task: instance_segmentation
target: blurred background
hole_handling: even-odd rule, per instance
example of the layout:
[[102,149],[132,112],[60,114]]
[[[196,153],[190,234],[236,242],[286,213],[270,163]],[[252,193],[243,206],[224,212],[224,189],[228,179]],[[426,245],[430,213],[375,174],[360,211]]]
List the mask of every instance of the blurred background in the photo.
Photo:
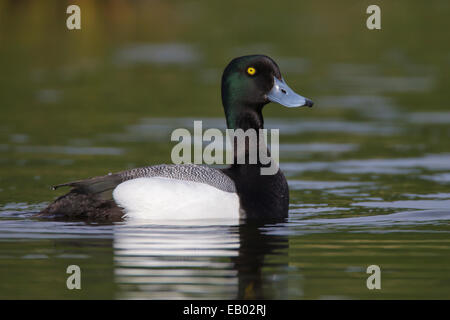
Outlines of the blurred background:
[[[313,109],[292,110],[271,104],[264,108],[267,127],[280,128],[282,168],[288,177],[291,188],[291,224],[280,226],[271,234],[282,234],[290,249],[279,256],[289,268],[279,273],[296,277],[303,289],[278,293],[277,298],[374,297],[355,283],[366,276],[354,266],[375,256],[391,269],[393,280],[405,274],[417,280],[413,290],[408,282],[398,280],[378,298],[421,298],[423,293],[436,298],[450,298],[448,241],[450,196],[450,51],[449,30],[450,2],[446,0],[418,1],[250,1],[154,1],[90,0],[64,1],[0,0],[0,233],[2,240],[0,277],[5,289],[0,297],[33,297],[25,275],[31,262],[41,266],[40,273],[32,278],[51,279],[60,262],[51,258],[75,249],[75,257],[96,258],[97,251],[90,251],[93,241],[56,244],[50,239],[62,239],[61,232],[71,232],[72,225],[49,225],[33,221],[29,216],[64,191],[52,192],[49,186],[72,180],[140,166],[170,162],[170,132],[177,127],[191,128],[195,119],[223,129],[225,125],[220,97],[221,72],[233,57],[249,54],[267,54],[275,60],[290,87],[316,102]],[[96,249],[107,256],[101,266],[92,262],[92,271],[107,277],[98,292],[82,293],[89,298],[114,297],[112,231],[93,229],[105,238]],[[367,222],[372,232],[355,237],[347,227],[324,234],[303,219],[377,217]],[[368,30],[366,8],[373,3],[381,7],[381,30]],[[66,9],[71,3],[81,7],[81,30],[68,30]],[[408,212],[402,219],[410,224],[391,228],[395,220],[378,220],[381,215]],[[155,288],[148,287],[134,290],[144,297]],[[35,286],[35,294],[50,297],[58,291],[43,292]],[[432,211],[424,221],[416,210]],[[396,244],[386,256],[385,242]],[[352,247],[354,242],[367,244],[366,249]],[[344,293],[334,289],[343,283],[347,285]],[[345,281],[337,272],[342,269],[347,271]],[[163,292],[186,291],[157,287]],[[342,241],[338,250],[333,245],[338,237]],[[75,228],[74,239],[85,232]],[[411,248],[418,238],[426,241]],[[54,284],[64,283],[64,273]],[[218,290],[217,297],[229,297]],[[398,238],[406,229],[412,232]],[[71,297],[66,289],[62,297]],[[427,253],[436,259],[426,260]],[[412,262],[418,268],[408,269]],[[179,297],[193,297],[187,293]]]
[[[314,118],[319,120],[325,118],[360,120],[362,111],[387,118],[394,112],[405,112],[400,121],[410,112],[447,111],[450,98],[448,22],[449,1],[382,1],[382,31],[366,29],[366,9],[371,1],[318,2],[306,1],[271,3],[252,1],[205,2],[197,1],[0,1],[1,106],[0,137],[2,199],[18,201],[23,199],[24,187],[34,190],[27,200],[40,200],[49,193],[47,185],[75,177],[133,166],[169,161],[169,138],[165,139],[166,144],[155,146],[152,139],[131,139],[125,143],[104,135],[123,133],[128,126],[139,125],[142,118],[191,117],[198,119],[223,116],[220,95],[220,75],[228,62],[236,56],[257,53],[269,55],[277,61],[290,86],[316,102],[316,108],[309,110],[290,110],[272,105],[265,107],[265,117]],[[429,151],[442,151],[450,145],[449,132],[436,131],[431,127],[408,136]],[[393,156],[392,137],[375,140],[370,136],[361,138],[361,144],[376,148],[378,156]],[[81,7],[82,29],[70,31],[66,27],[66,7],[74,2]],[[78,172],[55,170],[56,160],[66,162],[63,168],[71,167]],[[304,141],[321,140],[309,134]],[[106,147],[111,149],[81,149],[84,147]],[[56,172],[58,176],[51,182],[46,180]],[[20,188],[22,192],[10,191],[10,187]],[[98,169],[90,160],[95,155]],[[355,140],[344,137],[340,141]]]

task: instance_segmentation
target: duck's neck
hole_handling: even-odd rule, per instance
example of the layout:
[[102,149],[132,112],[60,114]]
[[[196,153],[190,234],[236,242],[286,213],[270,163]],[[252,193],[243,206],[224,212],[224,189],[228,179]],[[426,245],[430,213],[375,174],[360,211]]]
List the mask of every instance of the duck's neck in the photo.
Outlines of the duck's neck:
[[[260,152],[260,148],[264,148],[266,152],[265,154],[270,157],[270,154],[264,141],[261,141],[260,130],[264,128],[264,122],[262,112],[263,104],[259,105],[250,105],[242,103],[235,103],[230,106],[228,103],[233,103],[229,101],[224,101],[224,106],[227,124],[228,129],[234,129],[232,130],[242,129],[247,137],[255,137],[257,141],[250,142],[246,140],[244,142],[237,138],[237,133],[235,130],[235,135],[232,142],[234,150],[234,166],[241,167],[249,167],[247,166],[255,167],[268,166],[267,162],[261,163]],[[237,160],[237,155],[240,154],[238,143],[245,143],[245,163],[241,164]],[[256,157],[256,163],[250,160],[249,155],[253,153]],[[250,146],[256,147],[256,150],[249,150]],[[248,131],[254,131],[254,134]]]
[[238,108],[233,108],[226,112],[227,126],[230,129],[241,129],[245,131],[249,129],[254,129],[257,133],[259,129],[264,129],[264,122],[262,114],[262,105],[250,106],[245,105]]
[[264,128],[264,122],[262,112],[263,104],[251,104],[238,101],[234,100],[233,97],[223,97],[223,103],[227,124],[228,129],[243,129],[244,131],[250,129],[254,129],[257,131]]
[[[260,158],[259,129],[264,129],[264,123],[262,113],[263,104],[259,105],[251,105],[233,100],[233,95],[223,95],[223,102],[227,123],[227,127],[234,130],[241,129],[245,131],[252,129],[256,130],[257,138],[257,164],[250,164],[247,157],[249,144],[245,143],[245,148],[246,158],[244,164],[239,164],[236,160],[237,139],[233,139],[234,153],[234,163],[229,167],[221,170],[234,181],[240,201],[242,211],[248,219],[256,218],[281,217],[286,217],[289,205],[289,195],[288,186],[285,178],[279,169],[277,164],[275,164],[273,174],[261,174],[263,167],[272,167],[272,161],[268,164],[263,164]],[[270,157],[268,150],[266,154]]]

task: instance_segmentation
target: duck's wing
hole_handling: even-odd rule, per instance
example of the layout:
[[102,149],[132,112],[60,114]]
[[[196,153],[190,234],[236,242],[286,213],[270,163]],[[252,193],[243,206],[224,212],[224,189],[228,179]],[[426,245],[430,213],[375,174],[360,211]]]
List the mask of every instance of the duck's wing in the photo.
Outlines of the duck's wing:
[[202,165],[187,164],[177,165],[172,165],[162,164],[164,165],[159,165],[135,169],[119,173],[119,175],[122,179],[124,181],[137,178],[154,177],[160,177],[196,182],[209,185],[226,192],[236,192],[236,188],[232,179],[220,170]]
[[102,194],[113,190],[116,186],[125,181],[139,178],[152,177],[162,177],[195,182],[207,184],[226,192],[236,192],[236,188],[234,182],[224,173],[220,170],[200,165],[187,164],[175,165],[162,164],[158,165],[139,168],[134,169],[92,178],[70,182],[53,186],[53,189],[64,187],[72,187],[75,192],[86,194]]

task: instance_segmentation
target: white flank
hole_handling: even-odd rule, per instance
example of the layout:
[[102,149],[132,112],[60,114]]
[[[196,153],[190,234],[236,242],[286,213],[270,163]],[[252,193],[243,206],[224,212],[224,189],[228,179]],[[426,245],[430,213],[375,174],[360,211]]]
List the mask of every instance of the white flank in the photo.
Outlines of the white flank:
[[225,192],[209,185],[201,183],[160,177],[152,177],[150,178],[139,178],[126,181],[118,185],[113,192],[113,197],[116,203],[125,210],[126,218],[137,219],[179,220],[200,219],[239,219],[239,199],[236,193]]

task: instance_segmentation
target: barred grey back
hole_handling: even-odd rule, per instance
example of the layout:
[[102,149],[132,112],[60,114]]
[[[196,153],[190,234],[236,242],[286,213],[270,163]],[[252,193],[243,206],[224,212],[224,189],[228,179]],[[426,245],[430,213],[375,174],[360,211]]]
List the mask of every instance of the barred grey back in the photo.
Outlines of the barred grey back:
[[137,178],[150,177],[160,177],[171,178],[181,180],[197,182],[207,184],[226,192],[236,192],[236,188],[234,182],[225,174],[219,170],[205,166],[190,164],[171,165],[164,164],[139,168],[117,173],[124,181]]

